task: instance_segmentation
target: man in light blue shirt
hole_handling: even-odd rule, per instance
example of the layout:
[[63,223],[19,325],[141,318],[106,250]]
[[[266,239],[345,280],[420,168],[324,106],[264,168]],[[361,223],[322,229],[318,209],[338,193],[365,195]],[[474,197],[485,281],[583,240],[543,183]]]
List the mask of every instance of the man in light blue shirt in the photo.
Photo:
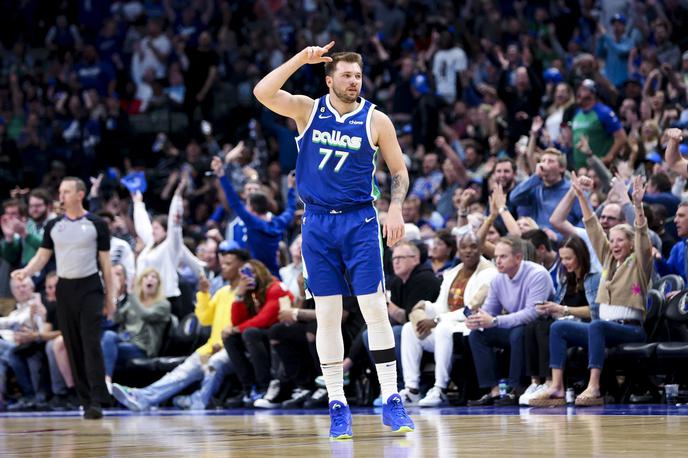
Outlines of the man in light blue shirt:
[[626,20],[625,16],[621,14],[614,14],[610,21],[612,28],[611,33],[606,33],[598,39],[596,51],[597,56],[605,59],[605,67],[604,72],[606,76],[616,87],[620,87],[628,78],[628,56],[634,45],[633,39],[625,34]]

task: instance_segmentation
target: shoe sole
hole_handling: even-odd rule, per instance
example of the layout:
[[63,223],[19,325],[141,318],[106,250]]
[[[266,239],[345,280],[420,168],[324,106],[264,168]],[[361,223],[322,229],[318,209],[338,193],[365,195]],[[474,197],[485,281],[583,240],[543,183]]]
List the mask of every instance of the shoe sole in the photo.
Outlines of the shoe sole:
[[408,426],[401,426],[401,427],[395,430],[392,429],[392,432],[395,433],[407,433],[415,431],[413,430],[415,429]]
[[334,441],[347,440],[352,439],[353,437],[353,435],[347,434],[343,434],[335,437],[334,436],[330,436],[330,440]]
[[528,406],[533,407],[561,407],[566,405],[565,399],[532,399],[528,404]]
[[139,412],[143,410],[141,406],[136,402],[129,399],[129,395],[117,386],[113,386],[113,396],[123,405],[130,410],[134,411]]

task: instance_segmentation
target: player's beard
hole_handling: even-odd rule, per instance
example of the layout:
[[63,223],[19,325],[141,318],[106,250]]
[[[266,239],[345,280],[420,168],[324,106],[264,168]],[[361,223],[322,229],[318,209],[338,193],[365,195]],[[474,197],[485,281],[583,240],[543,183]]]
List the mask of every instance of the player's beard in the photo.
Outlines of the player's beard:
[[360,90],[356,89],[355,95],[351,95],[347,87],[343,92],[339,90],[333,86],[332,88],[334,93],[336,97],[342,101],[342,102],[350,104],[356,102],[360,94]]

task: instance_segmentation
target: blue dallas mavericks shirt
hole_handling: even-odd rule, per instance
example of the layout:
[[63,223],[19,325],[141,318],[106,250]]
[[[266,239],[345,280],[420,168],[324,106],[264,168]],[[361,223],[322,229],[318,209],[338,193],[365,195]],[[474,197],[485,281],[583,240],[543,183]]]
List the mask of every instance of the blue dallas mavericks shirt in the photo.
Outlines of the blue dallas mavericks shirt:
[[296,171],[298,193],[308,209],[324,211],[339,210],[361,205],[374,201],[380,194],[374,175],[377,149],[372,143],[371,121],[375,105],[364,99],[359,97],[359,106],[353,111],[341,117],[330,103],[328,94],[316,100],[305,130],[296,140],[299,152]]

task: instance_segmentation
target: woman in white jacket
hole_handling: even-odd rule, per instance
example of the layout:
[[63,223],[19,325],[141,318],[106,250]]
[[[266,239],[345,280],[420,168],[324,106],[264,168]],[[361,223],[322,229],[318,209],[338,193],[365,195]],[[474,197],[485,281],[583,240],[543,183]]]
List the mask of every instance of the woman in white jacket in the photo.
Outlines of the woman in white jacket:
[[[445,271],[438,298],[435,302],[421,301],[415,306],[411,314],[411,321],[407,322],[402,329],[401,348],[402,364],[405,387],[400,393],[405,403],[416,403],[422,407],[433,407],[447,403],[446,389],[449,383],[453,350],[453,334],[461,331],[465,336],[470,332],[465,324],[465,309],[476,310],[481,307],[487,295],[490,283],[498,272],[492,263],[481,256],[480,241],[472,231],[459,237],[459,255],[462,263],[455,267]],[[433,352],[435,356],[435,384],[421,401],[419,391],[420,367],[423,351]]]
[[156,269],[160,274],[162,284],[164,288],[164,295],[170,303],[172,312],[179,316],[182,308],[177,269],[181,261],[201,269],[204,263],[196,258],[185,246],[183,242],[181,222],[183,214],[183,203],[182,194],[186,184],[186,180],[182,179],[175,192],[171,202],[168,215],[158,215],[151,220],[146,210],[142,195],[139,191],[131,196],[134,202],[134,223],[136,232],[144,246],[137,259],[136,266],[137,272],[141,272],[150,267]]

